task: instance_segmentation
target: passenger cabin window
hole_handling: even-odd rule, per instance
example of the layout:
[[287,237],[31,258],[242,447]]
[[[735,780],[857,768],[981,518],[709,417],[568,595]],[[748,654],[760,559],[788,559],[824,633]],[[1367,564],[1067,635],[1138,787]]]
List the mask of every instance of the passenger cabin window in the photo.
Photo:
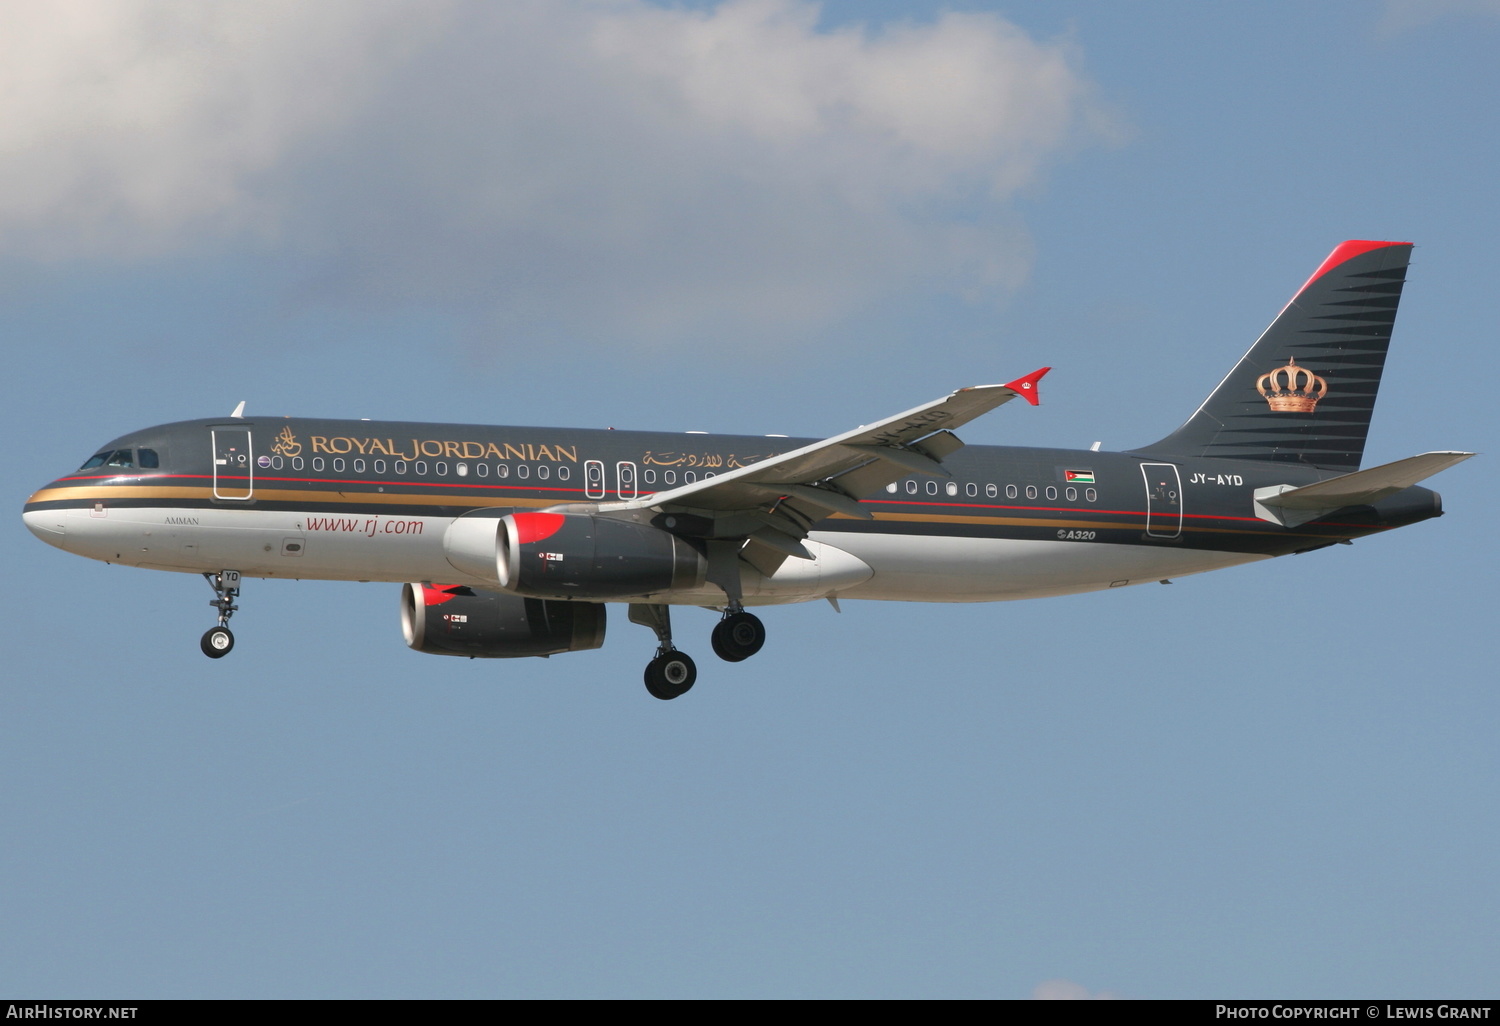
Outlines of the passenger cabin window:
[[560,480],[568,480],[570,476],[570,469],[566,466],[561,466],[557,468],[557,475]]
[[314,471],[321,472],[324,468],[324,461],[322,457],[312,457],[312,468]]

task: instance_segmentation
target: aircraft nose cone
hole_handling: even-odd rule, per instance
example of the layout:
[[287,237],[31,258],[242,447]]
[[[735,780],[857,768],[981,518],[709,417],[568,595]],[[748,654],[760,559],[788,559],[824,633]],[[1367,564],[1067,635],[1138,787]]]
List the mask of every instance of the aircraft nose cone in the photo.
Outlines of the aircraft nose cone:
[[62,547],[65,533],[65,525],[64,510],[29,510],[23,512],[23,520],[26,526],[35,536],[55,546]]

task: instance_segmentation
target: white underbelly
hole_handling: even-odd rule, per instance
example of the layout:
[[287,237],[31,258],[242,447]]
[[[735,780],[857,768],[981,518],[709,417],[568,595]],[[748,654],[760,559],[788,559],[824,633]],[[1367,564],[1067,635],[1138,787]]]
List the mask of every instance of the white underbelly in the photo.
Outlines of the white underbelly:
[[[455,569],[444,554],[443,535],[452,518],[377,514],[331,515],[245,509],[116,508],[27,515],[49,518],[45,539],[69,551],[109,562],[183,572],[236,569],[246,576],[396,582],[433,581],[495,586]],[[982,602],[1068,594],[1171,578],[1268,558],[1263,555],[1082,541],[1017,540],[816,532],[807,541],[817,560],[787,559],[771,578],[744,567],[744,601],[748,606],[798,602],[827,597],[900,601]],[[721,590],[708,586],[652,599],[678,604],[717,605],[725,601]]]
[[1008,600],[1069,594],[1172,578],[1269,558],[1258,554],[1221,552],[1146,545],[1126,545],[1084,541],[985,539],[872,534],[814,534],[815,538],[842,548],[873,568],[871,579],[839,595],[853,598],[881,600],[971,602]]

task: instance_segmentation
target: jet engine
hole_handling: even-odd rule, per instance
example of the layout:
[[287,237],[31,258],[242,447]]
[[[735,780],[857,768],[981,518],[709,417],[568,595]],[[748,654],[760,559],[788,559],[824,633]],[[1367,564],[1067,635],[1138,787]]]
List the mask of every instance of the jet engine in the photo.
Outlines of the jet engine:
[[702,586],[708,569],[703,554],[689,542],[669,532],[636,521],[584,513],[520,512],[501,517],[464,516],[452,522],[443,538],[444,551],[450,565],[469,576],[493,582],[506,591],[538,598],[616,600]]
[[481,590],[459,585],[416,583],[402,586],[402,628],[408,646],[423,653],[488,658],[540,656],[599,648],[605,640],[606,608],[599,603],[547,600]]

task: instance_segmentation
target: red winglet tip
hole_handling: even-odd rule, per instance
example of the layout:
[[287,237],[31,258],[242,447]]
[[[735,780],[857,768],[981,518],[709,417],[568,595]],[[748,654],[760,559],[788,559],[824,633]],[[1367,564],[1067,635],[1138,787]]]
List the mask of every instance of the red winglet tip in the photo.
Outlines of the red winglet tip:
[[1023,398],[1030,404],[1034,406],[1039,405],[1038,383],[1042,377],[1050,371],[1051,367],[1043,367],[1023,377],[1017,379],[1004,385]]

